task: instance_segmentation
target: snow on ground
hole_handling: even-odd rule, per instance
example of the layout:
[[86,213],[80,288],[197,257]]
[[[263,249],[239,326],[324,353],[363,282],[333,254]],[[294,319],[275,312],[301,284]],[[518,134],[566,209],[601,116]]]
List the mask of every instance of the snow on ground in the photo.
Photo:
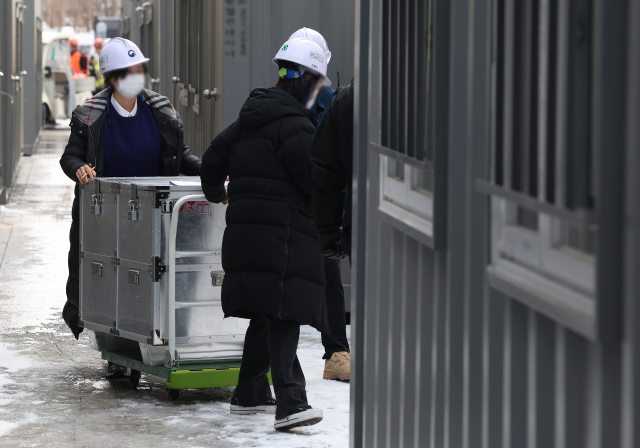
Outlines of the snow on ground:
[[[324,411],[324,420],[316,426],[298,428],[289,432],[274,431],[274,415],[257,415],[239,416],[228,413],[231,388],[206,391],[183,391],[182,397],[176,402],[169,401],[163,394],[163,384],[159,379],[143,374],[139,390],[129,390],[127,380],[112,382],[104,380],[104,364],[81,338],[80,343],[74,341],[64,331],[42,328],[30,331],[27,338],[20,341],[21,350],[15,349],[19,344],[0,342],[0,446],[4,446],[3,440],[20,440],[27,430],[31,435],[30,440],[44,441],[51,433],[66,432],[63,425],[83,426],[80,430],[96,437],[96,443],[87,446],[105,446],[108,439],[135,441],[136,435],[125,428],[118,434],[120,421],[129,421],[151,425],[153,437],[145,436],[142,443],[130,446],[161,446],[217,447],[348,447],[349,405],[349,383],[322,380],[323,350],[317,330],[303,326],[298,354],[306,376],[309,404]],[[57,339],[62,340],[57,349],[64,356],[54,362],[33,361],[34,356],[42,351],[42,343],[48,344]],[[80,371],[69,372],[65,360],[68,350],[74,350],[72,364],[85,359],[87,365]],[[59,440],[53,446],[81,446]],[[33,423],[43,426],[41,430],[34,429]],[[72,397],[85,396],[79,403]],[[62,425],[54,430],[51,425]],[[10,340],[19,340],[15,334]],[[43,354],[47,359],[52,354]],[[80,419],[77,412],[84,414]]]
[[[191,406],[182,408],[180,413],[163,420],[164,425],[176,428],[184,437],[188,437],[188,427],[196,427],[199,423],[194,421],[193,417],[207,415],[206,421],[222,428],[217,439],[222,441],[236,443],[241,446],[256,447],[348,447],[349,421],[349,383],[322,380],[322,373],[325,362],[320,359],[324,353],[318,332],[310,327],[302,327],[301,342],[299,346],[298,355],[306,377],[309,404],[316,408],[323,410],[324,420],[318,425],[296,429],[288,433],[275,431],[273,427],[274,417],[270,415],[237,416],[229,414],[229,403],[219,403]],[[192,438],[197,443],[199,438]]]
[[12,391],[10,387],[17,383],[10,378],[10,373],[15,373],[23,369],[34,367],[34,362],[25,356],[20,356],[19,351],[12,350],[8,344],[0,342],[0,438],[19,426],[31,423],[35,421],[35,414],[31,412],[27,412],[23,414],[17,419],[12,415],[11,421],[6,420],[2,417],[9,412],[6,411],[6,406],[14,401],[23,399],[31,394],[26,392]]

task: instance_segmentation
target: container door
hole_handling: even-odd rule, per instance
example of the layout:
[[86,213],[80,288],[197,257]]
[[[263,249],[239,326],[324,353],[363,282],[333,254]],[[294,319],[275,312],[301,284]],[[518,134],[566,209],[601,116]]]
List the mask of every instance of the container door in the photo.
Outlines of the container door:
[[118,215],[118,226],[119,230],[118,241],[118,257],[123,260],[127,260],[147,265],[152,262],[152,257],[160,254],[160,236],[155,231],[155,223],[160,217],[160,209],[155,209],[154,192],[140,189],[132,184],[122,184],[117,205],[119,210]]
[[15,14],[15,40],[14,44],[15,48],[14,90],[15,119],[14,120],[14,141],[11,170],[13,175],[16,171],[23,146],[24,129],[23,124],[24,117],[23,116],[23,79],[27,74],[23,66],[23,39],[24,17],[26,7],[22,2],[16,3]]
[[113,191],[110,183],[92,179],[89,184],[81,187],[81,214],[80,247],[81,252],[89,253],[109,257],[118,257],[117,250],[117,208],[115,191]]
[[[146,14],[146,10],[145,6],[139,6],[135,9],[137,16],[137,23],[138,31],[137,29],[138,36],[137,43],[142,52],[146,57],[150,58],[151,56],[147,51],[146,47],[145,18]],[[147,64],[149,69],[154,61],[151,61],[151,64]]]
[[[219,24],[223,16],[219,2],[206,2],[204,8],[203,47],[211,49],[202,59],[202,93],[200,107],[200,112],[204,125],[199,131],[199,143],[204,150],[208,144],[222,129],[222,109],[223,103],[222,96],[223,90],[222,77],[223,42],[245,39],[245,51],[248,51],[248,32],[241,36],[230,33],[223,35],[222,28]],[[239,9],[231,2],[227,2],[226,9],[233,8],[237,9],[238,16],[233,19],[248,21],[247,16],[241,17]],[[248,76],[248,67],[238,66],[236,72],[237,76]],[[249,90],[245,90],[244,97],[248,96]],[[244,9],[249,8],[245,1]],[[242,72],[247,69],[247,74]]]
[[16,115],[19,111],[16,94],[19,90],[19,84],[20,76],[17,69],[16,60],[16,53],[20,43],[15,41],[17,36],[16,25],[20,11],[18,6],[23,4],[14,1],[0,2],[0,28],[4,34],[0,42],[0,70],[4,75],[0,82],[0,105],[3,111],[4,120],[0,124],[3,128],[2,155],[2,193],[0,199],[2,203],[6,203],[6,196],[11,184],[13,173],[15,148],[17,144],[16,139],[19,129],[19,119]]
[[155,51],[155,25],[154,14],[156,13],[154,5],[152,2],[146,2],[143,4],[144,12],[144,20],[140,22],[141,26],[140,33],[140,37],[144,44],[142,50],[146,57],[151,59],[149,66],[149,75],[150,89],[157,92],[159,91],[159,84],[160,80],[159,73],[159,67],[160,61],[158,56]]
[[155,308],[156,303],[155,296],[156,284],[153,279],[153,274],[148,271],[148,265],[121,259],[118,269],[118,300],[116,326],[121,336],[144,342],[149,338],[154,327],[156,309]]
[[[174,105],[184,121],[184,140],[200,156],[213,137],[212,129],[213,117],[203,115],[202,105],[205,100],[205,90],[211,90],[215,86],[206,86],[203,81],[205,74],[204,65],[204,59],[215,57],[216,52],[214,48],[209,46],[210,42],[206,37],[215,26],[215,22],[209,10],[214,10],[218,2],[206,2],[202,0],[175,0],[175,75],[173,79],[175,84],[174,95]],[[210,98],[214,98],[212,93]]]
[[36,63],[36,72],[32,75],[36,77],[36,88],[37,90],[35,96],[36,113],[33,118],[38,124],[36,129],[40,129],[44,121],[43,116],[42,104],[43,74],[43,56],[42,33],[42,18],[38,17],[36,19]]
[[80,249],[81,253],[80,264],[80,314],[86,328],[107,332],[115,327],[117,300],[117,275],[119,267],[116,261],[116,236],[117,210],[110,184],[92,180],[89,184],[80,188]]
[[117,292],[117,275],[119,267],[113,263],[110,257],[94,254],[84,253],[80,260],[80,316],[86,328],[106,332],[111,329],[115,330],[116,322]]
[[159,290],[151,272],[155,256],[160,256],[160,234],[157,230],[161,216],[160,208],[155,208],[155,192],[141,189],[132,184],[122,184],[118,200],[119,215],[118,222],[118,246],[119,256],[117,329],[121,332],[121,336],[145,342],[154,328],[156,305],[159,300],[155,291]]
[[156,82],[154,86],[155,91],[167,97],[174,105],[176,101],[173,94],[173,84],[171,80],[174,75],[174,0],[157,0],[154,4],[153,28],[154,44],[154,53],[152,57],[156,62],[157,71],[154,73]]

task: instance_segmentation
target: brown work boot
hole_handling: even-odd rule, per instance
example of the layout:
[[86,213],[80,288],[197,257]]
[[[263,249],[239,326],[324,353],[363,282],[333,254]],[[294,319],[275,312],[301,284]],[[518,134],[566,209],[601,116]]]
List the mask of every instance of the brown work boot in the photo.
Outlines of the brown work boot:
[[331,358],[325,361],[325,366],[323,375],[323,379],[330,380],[349,380],[350,376],[350,353],[343,351],[334,353]]

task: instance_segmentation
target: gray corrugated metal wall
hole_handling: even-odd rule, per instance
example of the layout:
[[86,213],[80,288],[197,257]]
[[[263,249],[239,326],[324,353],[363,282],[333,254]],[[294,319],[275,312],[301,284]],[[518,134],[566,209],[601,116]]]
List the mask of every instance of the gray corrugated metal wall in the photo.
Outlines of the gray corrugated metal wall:
[[[444,60],[436,55],[436,79],[443,64],[450,73],[435,80],[437,90],[446,92],[446,118],[447,139],[439,139],[434,162],[436,179],[446,177],[446,188],[433,193],[446,194],[446,232],[423,238],[400,221],[388,218],[380,208],[379,89],[383,82],[378,65],[382,56],[382,0],[358,0],[356,12],[356,82],[354,176],[354,252],[352,328],[353,348],[351,439],[352,447],[518,447],[633,447],[638,445],[638,387],[640,359],[638,348],[638,241],[638,173],[640,48],[638,41],[640,7],[634,3],[593,1],[594,79],[591,85],[594,108],[590,129],[596,153],[607,154],[608,160],[598,159],[600,201],[595,204],[599,243],[597,267],[598,291],[613,291],[595,299],[608,321],[597,323],[608,330],[588,338],[556,322],[551,312],[539,312],[521,297],[510,296],[490,286],[486,276],[491,247],[489,198],[476,188],[476,179],[491,180],[495,56],[491,48],[496,31],[496,2],[489,0],[433,0],[436,20],[435,41],[447,40],[448,55]],[[626,128],[626,185],[621,182]],[[624,283],[620,278],[623,246],[626,258]],[[622,327],[621,340],[608,337]],[[621,208],[623,196],[627,202],[624,222]]]

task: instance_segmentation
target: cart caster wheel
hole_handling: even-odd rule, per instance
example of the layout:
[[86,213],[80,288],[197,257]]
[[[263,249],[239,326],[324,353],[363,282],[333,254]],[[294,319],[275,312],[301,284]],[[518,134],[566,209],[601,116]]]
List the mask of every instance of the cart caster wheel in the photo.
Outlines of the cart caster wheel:
[[179,397],[180,391],[177,389],[166,388],[166,393],[169,399],[173,400],[177,400]]
[[135,389],[138,387],[141,377],[141,372],[137,370],[131,369],[129,377],[129,382],[132,388]]

